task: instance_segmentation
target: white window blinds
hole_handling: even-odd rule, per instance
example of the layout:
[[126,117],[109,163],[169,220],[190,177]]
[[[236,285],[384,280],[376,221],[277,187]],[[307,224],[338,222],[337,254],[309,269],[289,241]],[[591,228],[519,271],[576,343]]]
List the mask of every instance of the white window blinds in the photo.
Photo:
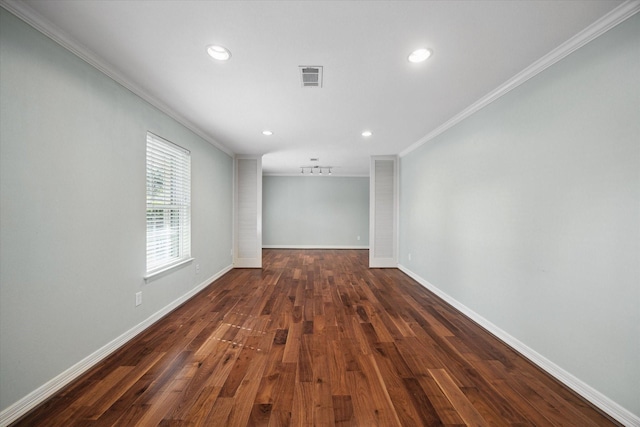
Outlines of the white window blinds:
[[146,178],[146,200],[147,252],[146,263],[147,277],[190,259],[190,182],[191,178],[190,165],[190,152],[151,133],[147,133]]

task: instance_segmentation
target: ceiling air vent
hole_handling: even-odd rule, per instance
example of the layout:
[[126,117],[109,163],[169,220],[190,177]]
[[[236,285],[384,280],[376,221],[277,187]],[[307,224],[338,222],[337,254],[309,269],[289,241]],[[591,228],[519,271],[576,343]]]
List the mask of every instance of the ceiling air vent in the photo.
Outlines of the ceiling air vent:
[[323,66],[299,66],[301,74],[301,79],[302,87],[322,87],[322,76]]

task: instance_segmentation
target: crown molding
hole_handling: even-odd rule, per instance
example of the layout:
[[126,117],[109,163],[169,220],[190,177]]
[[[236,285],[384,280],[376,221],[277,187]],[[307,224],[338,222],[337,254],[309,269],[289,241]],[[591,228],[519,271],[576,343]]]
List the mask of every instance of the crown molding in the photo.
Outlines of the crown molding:
[[288,177],[307,178],[311,178],[315,177],[324,179],[324,178],[328,179],[339,178],[369,178],[369,175],[359,175],[355,174],[339,175],[334,174],[330,175],[326,174],[321,175],[317,174],[311,175],[307,174],[295,173],[267,173],[263,172],[263,176],[268,177]]
[[119,73],[88,48],[80,42],[69,37],[61,29],[50,22],[25,3],[15,0],[0,0],[0,6],[11,13],[84,61],[157,109],[175,120],[200,137],[233,158],[234,152],[214,139],[185,117]]
[[[446,131],[481,109],[527,81],[573,52],[640,11],[640,0],[628,0],[558,47],[456,115],[399,153],[399,157],[403,157]],[[48,21],[26,4],[17,0],[0,0],[0,6],[7,10],[124,87],[164,113],[171,117],[202,138],[230,156],[234,155],[232,150],[212,138],[193,123],[182,115],[120,74],[103,61],[89,49],[78,41],[71,39],[60,29]]]
[[370,249],[368,245],[361,246],[345,245],[288,245],[264,245],[263,243],[262,249],[308,249],[331,250],[363,250]]
[[552,65],[561,60],[588,43],[624,21],[640,11],[640,0],[628,0],[556,48],[492,91],[405,149],[398,154],[403,157],[435,138],[473,114],[537,75]]

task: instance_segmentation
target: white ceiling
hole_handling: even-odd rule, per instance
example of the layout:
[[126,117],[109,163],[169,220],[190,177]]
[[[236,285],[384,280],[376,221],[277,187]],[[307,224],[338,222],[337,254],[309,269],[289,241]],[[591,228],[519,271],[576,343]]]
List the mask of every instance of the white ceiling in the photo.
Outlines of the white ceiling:
[[[618,1],[535,0],[501,1],[160,1],[28,0],[21,2],[7,1],[16,9],[104,71],[195,130],[199,134],[236,154],[263,154],[264,174],[298,174],[311,157],[319,157],[322,166],[333,166],[334,176],[368,176],[370,155],[398,154],[427,135],[622,3]],[[323,65],[325,82],[322,88],[301,88],[299,65]],[[222,64],[206,55],[206,45],[221,44],[232,52],[231,60]],[[414,65],[406,60],[411,51],[420,47],[432,48],[435,54],[426,62]],[[365,139],[360,132],[370,129],[374,135]],[[271,137],[261,135],[266,128],[275,132]]]

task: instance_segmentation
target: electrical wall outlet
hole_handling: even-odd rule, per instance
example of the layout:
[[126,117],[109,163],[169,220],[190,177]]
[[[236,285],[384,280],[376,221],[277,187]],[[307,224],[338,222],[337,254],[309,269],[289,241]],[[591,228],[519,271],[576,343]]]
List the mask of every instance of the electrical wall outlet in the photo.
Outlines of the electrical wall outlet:
[[135,294],[135,306],[138,306],[142,304],[142,292],[140,291]]
[[411,261],[412,259],[412,257],[410,253],[408,255],[408,260]]
[[361,238],[358,234],[357,239],[359,242]]
[[200,270],[200,265],[198,264],[196,264],[195,269],[195,273],[198,274],[199,274]]

